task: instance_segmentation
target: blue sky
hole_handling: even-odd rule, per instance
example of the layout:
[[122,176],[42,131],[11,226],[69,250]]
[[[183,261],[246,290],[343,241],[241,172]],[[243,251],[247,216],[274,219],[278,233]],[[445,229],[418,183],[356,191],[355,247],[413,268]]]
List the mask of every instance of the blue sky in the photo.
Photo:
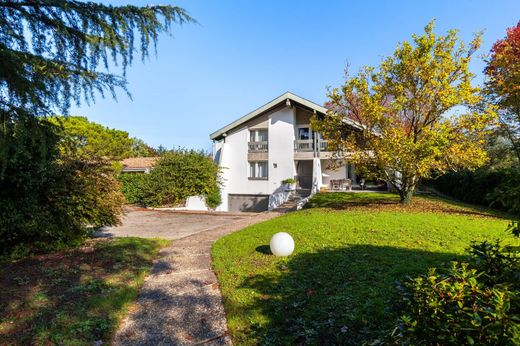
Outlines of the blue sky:
[[520,0],[475,1],[463,0],[453,1],[308,1],[304,0],[210,1],[133,1],[108,1],[116,6],[128,3],[138,5],[168,3],[185,8],[200,23],[173,27],[173,37],[165,35],[160,38],[157,57],[152,56],[144,65],[137,58],[127,75],[132,101],[122,92],[117,101],[99,98],[94,105],[73,108],[70,114],[87,116],[91,120],[113,128],[122,129],[154,146],[163,145],[168,148],[180,146],[208,150],[211,146],[209,134],[286,91],[290,91],[320,104],[326,102],[326,86],[338,86],[342,81],[344,68],[348,62],[353,72],[363,65],[377,65],[383,57],[391,54],[399,41],[410,40],[412,33],[420,33],[431,19],[436,19],[436,33],[443,33],[450,28],[458,28],[462,40],[469,41],[475,32],[485,29],[483,47],[475,56],[472,69],[477,75],[476,82],[481,82],[483,65],[481,56],[487,53],[494,41],[505,36],[505,29],[514,25],[520,20]]

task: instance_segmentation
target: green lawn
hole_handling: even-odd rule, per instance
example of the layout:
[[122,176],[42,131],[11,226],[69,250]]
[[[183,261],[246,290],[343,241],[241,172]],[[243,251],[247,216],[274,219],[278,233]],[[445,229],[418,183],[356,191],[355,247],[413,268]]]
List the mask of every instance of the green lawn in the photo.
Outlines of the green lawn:
[[[221,286],[230,331],[235,345],[272,344],[346,344],[357,345],[375,340],[392,329],[399,314],[401,300],[397,288],[397,282],[407,276],[426,272],[428,267],[439,266],[453,259],[463,258],[470,242],[509,237],[504,231],[509,221],[481,209],[428,197],[416,197],[413,205],[408,207],[399,206],[397,196],[391,194],[367,193],[326,193],[315,196],[309,204],[310,208],[258,224],[220,239],[213,247],[214,266]],[[268,245],[271,235],[281,231],[289,232],[294,238],[296,246],[294,254],[287,258],[277,258],[270,254]]]
[[97,341],[109,342],[120,321],[137,295],[138,291],[160,248],[171,242],[163,240],[134,238],[120,238],[112,240],[104,239],[91,240],[79,248],[49,255],[39,256],[19,261],[3,262],[0,271],[0,344],[19,345],[92,345]]

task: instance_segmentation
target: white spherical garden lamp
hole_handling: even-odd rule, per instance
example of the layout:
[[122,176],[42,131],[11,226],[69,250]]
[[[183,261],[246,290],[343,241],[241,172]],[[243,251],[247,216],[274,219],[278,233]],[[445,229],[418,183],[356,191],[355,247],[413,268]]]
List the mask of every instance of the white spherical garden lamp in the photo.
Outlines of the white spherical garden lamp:
[[294,250],[294,241],[292,237],[288,233],[284,232],[281,232],[274,234],[270,241],[270,249],[272,253],[276,256],[287,256],[291,255]]

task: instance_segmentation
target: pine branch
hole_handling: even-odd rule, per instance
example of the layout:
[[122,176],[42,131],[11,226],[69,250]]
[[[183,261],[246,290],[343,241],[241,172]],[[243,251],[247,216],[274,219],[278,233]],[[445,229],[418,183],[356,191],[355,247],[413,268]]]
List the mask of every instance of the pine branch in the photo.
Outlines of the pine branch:
[[[90,2],[67,0],[28,0],[22,1],[6,0],[0,3],[0,89],[5,101],[11,102],[13,106],[25,106],[32,109],[38,109],[41,115],[58,106],[65,114],[72,100],[78,103],[83,99],[88,103],[94,100],[95,91],[102,95],[108,91],[115,97],[115,88],[126,90],[124,78],[128,66],[132,63],[134,53],[139,49],[143,61],[148,55],[151,47],[155,52],[159,34],[163,32],[169,33],[172,24],[182,24],[195,21],[184,9],[172,6],[113,6]],[[108,72],[110,61],[118,67],[121,62],[122,77],[114,75]],[[104,68],[106,72],[101,72],[99,68]]]

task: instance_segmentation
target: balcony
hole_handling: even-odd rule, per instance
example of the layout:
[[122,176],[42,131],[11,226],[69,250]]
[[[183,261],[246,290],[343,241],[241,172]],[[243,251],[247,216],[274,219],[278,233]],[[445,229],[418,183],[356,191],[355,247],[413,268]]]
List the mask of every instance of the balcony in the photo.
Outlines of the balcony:
[[323,140],[315,141],[317,140],[311,139],[308,139],[304,140],[295,140],[294,143],[294,151],[305,152],[326,151],[327,151],[327,142]]
[[256,141],[254,142],[248,142],[249,152],[267,152],[268,150],[268,142],[266,141]]
[[314,140],[310,139],[306,140],[295,140],[294,143],[294,150],[297,151],[307,151],[311,152],[314,151]]

